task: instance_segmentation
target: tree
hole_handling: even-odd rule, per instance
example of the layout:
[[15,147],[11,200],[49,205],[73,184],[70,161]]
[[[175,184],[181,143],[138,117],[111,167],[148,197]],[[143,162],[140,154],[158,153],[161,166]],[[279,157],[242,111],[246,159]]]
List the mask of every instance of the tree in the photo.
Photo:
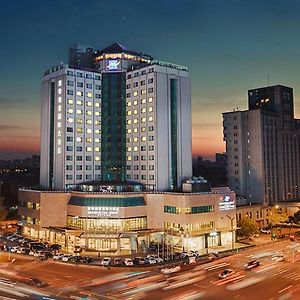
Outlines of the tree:
[[295,223],[295,224],[299,224],[300,222],[300,210],[298,210],[293,216],[289,216],[289,221]]
[[240,227],[239,234],[239,235],[248,237],[253,234],[257,233],[259,228],[257,224],[254,220],[247,217],[242,217],[238,223],[238,227]]

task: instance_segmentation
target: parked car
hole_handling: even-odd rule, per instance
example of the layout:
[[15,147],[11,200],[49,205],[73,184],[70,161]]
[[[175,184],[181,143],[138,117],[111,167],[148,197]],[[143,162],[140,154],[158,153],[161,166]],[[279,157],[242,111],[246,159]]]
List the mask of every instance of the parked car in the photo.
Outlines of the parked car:
[[83,257],[83,263],[90,263],[94,261],[95,259],[91,257]]
[[151,257],[150,258],[146,258],[145,260],[146,264],[156,264],[157,263],[155,259]]
[[61,245],[57,244],[52,244],[51,246],[50,244],[49,250],[53,252],[55,252],[59,251],[62,247]]
[[198,257],[200,256],[199,251],[195,250],[190,250],[189,252],[189,256]]
[[234,270],[230,269],[226,269],[222,271],[219,275],[219,279],[224,279],[234,274],[235,272]]
[[271,233],[269,229],[262,229],[264,228],[260,229],[260,232],[266,234],[270,234]]
[[127,266],[132,266],[133,264],[133,262],[131,258],[124,258],[123,263]]
[[58,253],[54,255],[53,258],[55,260],[61,260],[64,256],[64,254],[60,253]]
[[101,265],[104,266],[109,266],[111,263],[112,259],[109,257],[104,257],[101,262]]
[[133,264],[136,265],[144,265],[146,263],[144,258],[142,257],[135,257],[133,260]]
[[245,266],[244,264],[244,268],[247,270],[250,270],[251,269],[259,266],[260,264],[260,262],[255,260],[248,262]]
[[10,252],[15,253],[18,251],[19,247],[17,246],[12,247],[10,248]]
[[119,266],[123,264],[123,260],[119,258],[114,258],[113,261],[113,265],[115,265]]
[[68,261],[69,261],[69,260],[73,255],[68,254],[64,254],[61,260],[65,262]]

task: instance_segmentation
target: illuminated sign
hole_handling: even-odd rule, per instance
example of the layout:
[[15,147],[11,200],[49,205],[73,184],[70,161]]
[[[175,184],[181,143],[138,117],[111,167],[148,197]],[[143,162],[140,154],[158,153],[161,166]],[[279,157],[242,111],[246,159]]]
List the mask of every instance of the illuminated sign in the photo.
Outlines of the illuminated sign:
[[219,205],[219,210],[222,211],[226,211],[230,210],[235,209],[235,204],[234,199],[233,201],[229,195],[223,195],[218,199],[220,200]]
[[106,70],[110,70],[111,71],[116,70],[120,70],[120,65],[121,61],[119,60],[108,60],[107,63]]
[[88,207],[88,216],[99,217],[99,218],[104,217],[114,217],[118,216],[119,212],[119,208],[117,207]]

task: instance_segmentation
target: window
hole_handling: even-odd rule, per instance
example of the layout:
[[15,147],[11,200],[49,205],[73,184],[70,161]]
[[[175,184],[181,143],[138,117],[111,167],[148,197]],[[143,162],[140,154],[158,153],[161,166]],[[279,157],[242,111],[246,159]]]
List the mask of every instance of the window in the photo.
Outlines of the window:
[[95,97],[96,99],[100,99],[101,97],[101,95],[97,93],[96,92]]
[[146,74],[146,70],[142,70],[141,75],[145,75]]
[[76,156],[76,161],[82,161],[82,156]]
[[131,165],[127,165],[127,170],[131,170]]
[[78,109],[77,108],[76,112],[78,115],[82,115],[82,110]]
[[87,128],[86,131],[87,134],[91,134],[92,133],[92,129],[91,128]]
[[87,119],[86,122],[87,125],[92,125],[92,120],[91,119]]
[[81,127],[77,127],[79,128],[76,128],[76,132],[79,133],[83,133],[83,129]]
[[76,165],[76,170],[78,171],[82,170],[82,165]]
[[71,75],[72,76],[73,75],[73,71],[67,71],[67,75]]
[[154,175],[149,175],[149,180],[154,180]]
[[149,160],[154,160],[154,155],[149,155]]
[[92,107],[92,102],[91,101],[87,101],[86,104],[88,107]]
[[68,87],[69,86],[74,86],[74,82],[69,80],[67,82]]
[[99,85],[95,85],[95,90],[100,90],[101,88],[101,86]]
[[67,90],[67,95],[73,95],[74,94],[73,90]]
[[131,79],[131,74],[128,74],[127,77],[127,79]]
[[95,80],[101,80],[101,79],[100,75],[95,75]]
[[131,102],[127,102],[127,106],[130,107],[131,106]]
[[92,175],[91,174],[87,174],[86,177],[87,180],[91,180],[92,179]]
[[77,151],[81,152],[82,150],[82,146],[76,146],[76,151]]
[[76,101],[77,105],[81,105],[79,106],[83,105],[83,101],[82,100],[78,100]]
[[148,84],[154,83],[153,82],[153,78],[149,78],[148,80]]
[[154,72],[154,68],[149,68],[149,73],[150,73]]
[[136,99],[133,103],[133,105],[137,105],[138,103],[138,101]]
[[144,89],[142,90],[141,91],[141,95],[145,95],[146,94],[146,90]]
[[92,74],[88,73],[86,74],[86,78],[91,79],[93,78]]
[[138,94],[138,92],[136,91],[134,91],[133,96],[137,96]]
[[67,123],[73,123],[73,118],[67,118]]
[[148,109],[149,112],[152,112],[153,111],[153,107],[151,105]]
[[146,98],[142,98],[144,99],[141,99],[141,104],[145,104],[146,102]]
[[71,175],[66,175],[66,180],[72,180],[73,176]]
[[73,137],[71,136],[67,136],[67,142],[73,142]]
[[154,131],[154,126],[149,126],[148,129],[150,131]]
[[148,100],[149,103],[152,103],[153,101],[153,97],[150,97]]
[[92,170],[92,165],[86,165],[86,170]]
[[152,93],[153,92],[153,88],[148,88],[148,93]]
[[79,118],[76,118],[76,123],[79,124],[83,124],[83,120]]
[[83,96],[83,92],[79,91],[77,91],[76,94],[78,96]]
[[74,102],[73,99],[67,99],[67,103],[70,105],[73,105]]
[[134,176],[134,180],[138,180],[139,179],[139,175],[135,174]]
[[91,116],[92,115],[92,111],[88,110],[86,111],[86,115]]
[[141,111],[141,113],[145,113],[146,112],[146,108],[142,108]]
[[101,166],[99,165],[95,165],[95,170],[101,170]]
[[93,97],[92,96],[92,93],[90,92],[89,92],[85,95],[89,98]]
[[149,147],[149,151],[153,151],[154,150],[154,146],[152,145],[150,146]]
[[140,84],[142,85],[140,86],[144,86],[145,84],[145,80],[142,80]]
[[67,146],[66,149],[66,151],[73,151],[73,146]]
[[67,155],[66,158],[67,161],[72,161],[73,160],[73,156]]
[[141,175],[141,179],[144,180],[146,180],[146,175]]
[[154,165],[149,165],[149,170],[154,170]]
[[67,111],[67,113],[72,114],[73,114],[74,110],[72,108],[68,108]]
[[83,87],[83,82],[77,82],[77,87]]
[[150,136],[148,137],[149,141],[154,141],[154,136]]
[[76,175],[76,180],[82,180],[82,175]]
[[134,82],[133,85],[133,87],[138,87],[138,82]]
[[83,73],[82,72],[78,72],[75,74],[79,77],[83,77]]
[[88,83],[86,84],[86,88],[91,89],[92,89],[92,84]]
[[126,87],[126,89],[130,89],[131,88],[131,84],[127,84]]
[[147,140],[145,136],[143,137],[141,137],[141,141],[144,142]]
[[71,165],[66,165],[66,170],[73,170],[73,166]]
[[141,168],[141,170],[146,170],[146,165],[142,165]]
[[86,151],[89,152],[93,151],[92,150],[92,147],[86,147]]
[[151,115],[148,119],[149,122],[152,122],[153,121],[153,117]]
[[86,161],[92,161],[92,156],[86,156]]
[[130,98],[131,97],[131,93],[127,93],[126,96],[126,98]]
[[139,170],[139,165],[134,165],[134,170]]
[[73,128],[71,127],[67,127],[67,132],[73,132]]
[[133,159],[134,157],[134,161],[138,161],[139,160],[139,156],[134,156]]
[[82,137],[77,137],[76,140],[76,142],[82,142]]

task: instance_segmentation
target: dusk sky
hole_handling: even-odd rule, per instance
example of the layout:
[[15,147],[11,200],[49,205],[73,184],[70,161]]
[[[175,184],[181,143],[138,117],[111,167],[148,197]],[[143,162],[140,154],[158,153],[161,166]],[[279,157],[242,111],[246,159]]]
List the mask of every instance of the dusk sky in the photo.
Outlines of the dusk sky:
[[0,22],[0,159],[13,159],[39,153],[40,97],[42,74],[46,69],[63,61],[67,63],[68,47],[76,43],[89,45],[96,49],[102,49],[117,41],[131,49],[147,53],[158,59],[184,65],[189,67],[192,84],[192,106],[193,154],[213,159],[215,152],[224,152],[224,144],[222,138],[222,112],[230,111],[234,108],[247,109],[247,90],[267,85],[268,72],[270,76],[270,84],[283,84],[294,88],[296,118],[300,116],[300,24],[300,1],[284,0],[239,1],[235,0],[181,0],[141,1],[127,0],[114,1],[90,0],[83,1],[69,0],[34,1],[30,0],[1,1]]

